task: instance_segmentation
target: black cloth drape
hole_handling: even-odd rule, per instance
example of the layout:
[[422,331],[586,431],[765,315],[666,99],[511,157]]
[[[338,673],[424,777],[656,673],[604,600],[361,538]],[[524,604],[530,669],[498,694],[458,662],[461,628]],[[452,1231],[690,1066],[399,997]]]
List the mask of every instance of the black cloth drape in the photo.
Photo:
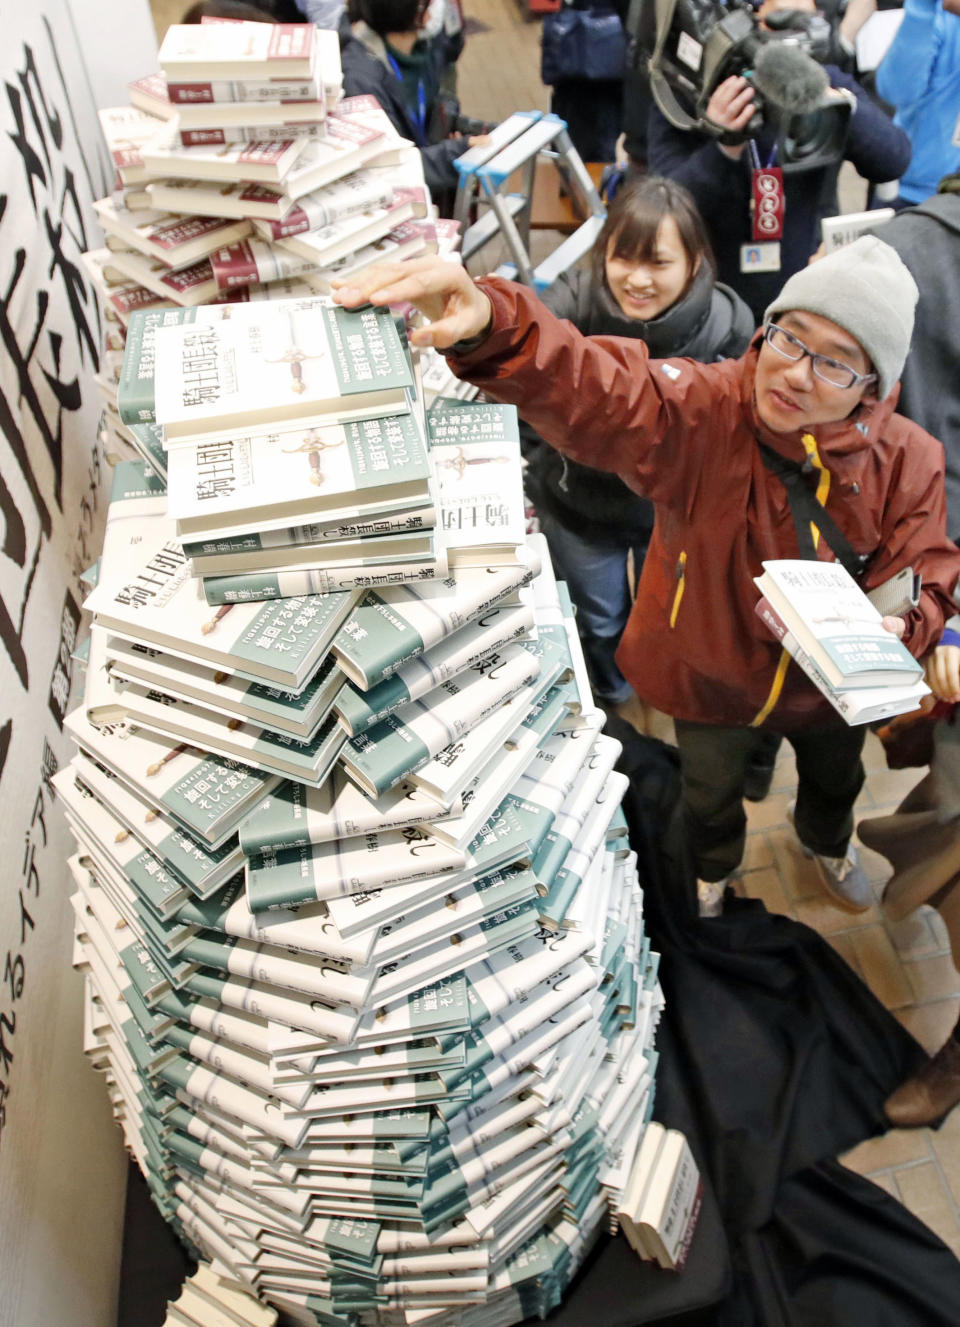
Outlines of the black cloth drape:
[[810,929],[785,917],[769,915],[760,903],[735,900],[721,919],[696,918],[694,875],[678,831],[679,772],[674,750],[612,721],[607,728],[625,743],[620,768],[632,778],[625,805],[645,896],[645,924],[662,958],[660,973],[667,1004],[657,1043],[661,1053],[655,1118],[686,1132],[710,1193],[683,1275],[661,1272],[635,1261],[622,1236],[597,1250],[548,1322],[556,1327],[637,1327],[642,1323],[689,1327],[953,1327],[960,1323],[960,1263],[937,1237],[883,1190],[842,1167],[834,1158],[864,1138],[886,1130],[881,1104],[892,1089],[924,1061],[924,1053],[825,941]]

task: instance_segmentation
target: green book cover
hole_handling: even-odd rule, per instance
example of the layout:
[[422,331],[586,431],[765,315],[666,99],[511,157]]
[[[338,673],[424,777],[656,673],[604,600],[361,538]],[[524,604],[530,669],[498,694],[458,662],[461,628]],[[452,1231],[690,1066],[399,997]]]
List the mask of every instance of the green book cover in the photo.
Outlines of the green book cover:
[[[121,419],[127,426],[155,423],[155,399],[154,354],[156,331],[162,326],[172,326],[197,321],[199,311],[195,308],[137,310],[131,314],[127,330],[123,363],[117,390],[118,407]],[[218,319],[225,317],[223,306],[215,306],[214,317]],[[206,318],[210,316],[206,313],[199,316]]]

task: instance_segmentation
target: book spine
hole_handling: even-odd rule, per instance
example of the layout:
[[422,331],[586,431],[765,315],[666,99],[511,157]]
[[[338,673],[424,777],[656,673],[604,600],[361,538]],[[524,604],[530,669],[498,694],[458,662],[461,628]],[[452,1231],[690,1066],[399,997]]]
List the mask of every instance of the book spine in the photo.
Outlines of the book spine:
[[301,137],[317,138],[322,136],[322,124],[286,122],[279,124],[261,124],[242,126],[216,127],[192,127],[179,130],[177,136],[178,145],[185,148],[204,146],[225,146],[235,143],[248,143],[274,141],[288,141],[292,138]]
[[289,80],[279,79],[251,79],[184,82],[171,82],[167,84],[167,96],[173,105],[187,105],[210,104],[221,102],[231,103],[292,102],[319,100],[317,81],[307,79]]
[[[330,526],[313,524],[274,531],[183,541],[185,554],[197,562],[204,558],[261,550],[272,546],[298,545],[309,542],[334,543],[350,539],[393,533],[404,533],[432,528],[436,509],[427,505],[413,512],[405,511],[368,520],[358,520]],[[202,567],[195,565],[195,570],[202,571]]]
[[439,559],[428,563],[403,563],[378,567],[374,570],[362,567],[327,570],[305,570],[292,572],[254,573],[202,578],[203,591],[207,604],[222,605],[266,601],[294,596],[331,593],[345,590],[382,588],[389,585],[435,579],[445,574],[445,562]]

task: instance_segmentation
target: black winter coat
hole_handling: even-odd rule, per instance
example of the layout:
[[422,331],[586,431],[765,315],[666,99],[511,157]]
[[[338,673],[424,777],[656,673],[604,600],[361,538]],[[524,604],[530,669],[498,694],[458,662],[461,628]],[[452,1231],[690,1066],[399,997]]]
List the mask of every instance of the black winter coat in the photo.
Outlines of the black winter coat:
[[433,196],[456,189],[458,176],[452,162],[469,147],[467,136],[456,139],[442,137],[446,127],[440,123],[439,87],[443,69],[448,59],[447,48],[441,43],[431,42],[431,59],[425,86],[428,120],[426,144],[420,143],[417,128],[406,104],[406,90],[387,62],[383,40],[363,24],[357,24],[353,30],[345,15],[339,30],[345,96],[372,95],[380,104],[399,133],[420,147],[426,185]]

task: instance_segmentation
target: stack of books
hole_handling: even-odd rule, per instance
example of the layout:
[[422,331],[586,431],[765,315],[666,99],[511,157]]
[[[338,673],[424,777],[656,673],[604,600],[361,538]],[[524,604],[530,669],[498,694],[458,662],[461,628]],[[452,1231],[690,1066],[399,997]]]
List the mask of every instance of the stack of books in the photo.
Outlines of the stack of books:
[[[85,1050],[106,1078],[115,1113],[161,1212],[214,1271],[306,1324],[508,1324],[555,1307],[592,1242],[614,1222],[653,1104],[660,993],[621,802],[628,781],[613,768],[620,746],[601,732],[565,587],[554,580],[544,540],[516,534],[519,449],[501,407],[445,405],[431,414],[429,448],[417,422],[402,447],[420,443],[427,477],[455,486],[438,523],[457,549],[442,578],[210,607],[168,510],[165,483],[140,461],[117,466],[105,546],[86,607],[94,614],[84,702],[67,720],[78,753],[54,782],[75,836],[75,961],[86,977]],[[146,362],[128,341],[124,378],[152,398],[172,477],[175,452],[205,445],[201,422],[228,438],[244,426],[244,353],[263,354],[276,430],[419,418],[410,387],[394,381],[389,316],[369,314],[386,351],[374,391],[320,385],[331,346],[358,351],[349,326],[319,351],[342,312],[316,299],[267,306],[265,319],[203,307],[158,329]],[[423,496],[356,483],[372,521],[384,504]],[[292,353],[268,354],[282,322]],[[277,495],[271,519],[290,522]]]
[[667,1270],[682,1270],[687,1258],[701,1207],[703,1187],[698,1168],[683,1133],[651,1122],[645,1132],[622,1197],[618,1217],[620,1226],[634,1250],[642,1259],[654,1261]]
[[162,1327],[276,1327],[277,1313],[266,1307],[234,1283],[216,1273],[209,1263],[201,1261],[195,1273],[187,1279],[176,1299],[168,1302],[168,1313]]
[[308,24],[205,23],[170,27],[159,55],[163,72],[130,85],[132,105],[101,111],[101,123],[117,172],[117,192],[95,204],[107,243],[85,255],[84,263],[101,305],[106,339],[98,382],[105,402],[101,431],[109,455],[124,458],[144,451],[117,410],[116,377],[131,316],[136,310],[192,309],[218,302],[256,302],[329,291],[331,278],[385,258],[400,259],[457,246],[456,227],[435,226],[418,150],[399,137],[373,97],[343,98],[337,36]]
[[[763,562],[764,574],[754,580],[762,596],[756,607],[757,614],[797,664],[849,725],[870,723],[917,709],[929,690],[924,683],[922,666],[883,624],[881,611],[839,563],[787,559]],[[910,590],[904,603],[887,602],[882,612],[898,615],[908,608],[914,594]],[[880,587],[872,596],[888,592],[891,587]],[[906,580],[914,580],[908,568]]]

